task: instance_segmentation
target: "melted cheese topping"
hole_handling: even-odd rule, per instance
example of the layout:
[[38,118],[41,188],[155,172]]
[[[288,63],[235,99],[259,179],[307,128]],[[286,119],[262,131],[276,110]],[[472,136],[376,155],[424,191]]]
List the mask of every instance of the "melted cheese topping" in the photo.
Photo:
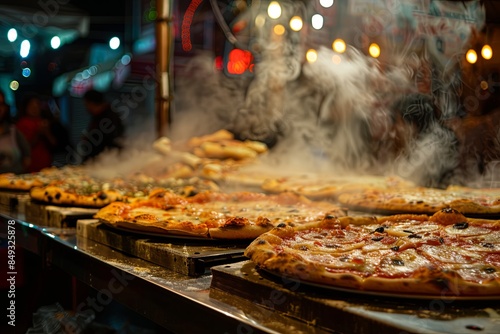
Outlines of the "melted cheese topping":
[[283,222],[288,224],[301,223],[316,221],[323,219],[329,212],[326,208],[320,208],[303,204],[279,204],[274,202],[268,201],[229,202],[225,201],[216,201],[205,203],[192,203],[176,206],[166,210],[150,207],[138,207],[130,210],[129,214],[132,219],[140,219],[144,215],[150,215],[153,220],[158,222],[162,221],[167,222],[190,222],[194,224],[202,224],[211,219],[213,225],[215,220],[219,225],[223,225],[226,219],[237,217],[242,217],[249,220],[249,224],[254,224],[260,219],[268,219],[271,224],[276,225]]
[[377,276],[386,277],[407,277],[416,271],[422,268],[428,267],[432,265],[432,263],[422,255],[418,254],[416,250],[412,248],[413,249],[408,249],[401,252],[393,252],[387,255],[382,259],[378,268],[378,272]]

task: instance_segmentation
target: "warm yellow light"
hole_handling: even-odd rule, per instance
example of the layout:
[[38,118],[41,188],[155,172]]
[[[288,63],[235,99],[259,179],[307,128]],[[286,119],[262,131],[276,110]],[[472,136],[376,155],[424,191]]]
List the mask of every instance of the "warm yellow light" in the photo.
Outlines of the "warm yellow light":
[[313,63],[317,61],[318,56],[317,51],[313,49],[309,49],[306,53],[306,59],[309,63]]
[[490,45],[484,45],[481,51],[481,54],[484,59],[488,60],[492,58],[493,54],[493,53],[492,49]]
[[255,19],[255,24],[258,28],[262,28],[264,25],[266,20],[264,16],[265,15],[258,15]]
[[19,82],[15,80],[11,81],[9,86],[11,90],[16,91],[19,87]]
[[283,25],[279,24],[274,26],[273,30],[275,34],[280,36],[284,34],[285,32],[285,27]]
[[333,55],[332,58],[332,62],[335,64],[340,64],[342,59],[341,58],[339,55]]
[[273,19],[276,19],[280,17],[282,12],[282,10],[280,5],[277,1],[273,1],[269,4],[268,9],[268,16]]
[[486,90],[490,87],[489,86],[488,82],[483,80],[482,82],[481,80],[480,86],[482,90]]
[[346,43],[341,39],[337,39],[333,42],[332,46],[333,50],[338,53],[342,53],[346,51]]
[[469,49],[466,54],[466,59],[469,63],[473,64],[477,62],[477,54],[475,50],[471,49]]
[[369,47],[369,54],[374,58],[378,58],[380,55],[381,51],[379,45],[375,43],[372,43]]
[[301,17],[297,16],[295,16],[291,18],[290,23],[290,28],[294,31],[299,31],[301,30],[303,26],[303,22]]

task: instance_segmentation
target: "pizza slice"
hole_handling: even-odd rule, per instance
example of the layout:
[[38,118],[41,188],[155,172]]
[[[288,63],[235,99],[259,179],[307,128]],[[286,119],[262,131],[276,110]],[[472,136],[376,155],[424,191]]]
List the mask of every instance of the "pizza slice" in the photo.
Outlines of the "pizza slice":
[[245,192],[224,193],[216,192],[204,192],[188,198],[179,196],[167,191],[158,190],[151,193],[148,199],[131,203],[114,203],[99,210],[95,217],[112,226],[130,229],[139,232],[152,230],[165,235],[194,235],[206,238],[219,239],[251,239],[279,225],[293,226],[319,220],[326,216],[338,216],[345,215],[344,211],[334,204],[323,202],[313,202],[303,197],[288,193],[276,195],[266,195],[261,193]]
[[341,194],[361,191],[367,189],[412,188],[416,186],[411,182],[395,176],[356,175],[340,175],[304,174],[299,175],[293,175],[276,178],[268,178],[262,185],[262,189],[271,193],[278,193],[286,191],[294,192],[305,196],[312,199],[324,199],[326,198],[335,199]]
[[362,191],[342,194],[338,197],[338,201],[343,205],[353,210],[365,211],[375,213],[387,214],[406,213],[417,213],[430,214],[444,208],[451,208],[459,211],[468,216],[485,216],[494,217],[500,215],[500,196],[494,192],[477,192],[453,191],[433,188],[417,187],[419,188],[397,189],[367,189]]

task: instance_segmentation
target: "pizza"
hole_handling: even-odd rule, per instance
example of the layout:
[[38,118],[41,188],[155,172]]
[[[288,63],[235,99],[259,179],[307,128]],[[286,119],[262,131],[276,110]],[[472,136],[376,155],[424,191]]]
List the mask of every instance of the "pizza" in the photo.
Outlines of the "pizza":
[[291,226],[321,220],[326,216],[345,216],[344,210],[331,203],[310,201],[304,197],[289,193],[270,195],[254,192],[239,192],[227,193],[206,191],[191,197],[183,197],[164,190],[154,190],[147,199],[130,203],[120,202],[113,203],[99,210],[94,217],[113,227],[124,228],[139,232],[152,232],[169,236],[190,236],[200,238],[223,239],[251,239],[281,224]]
[[327,199],[325,198],[336,199],[340,194],[360,191],[366,189],[383,189],[396,188],[398,189],[411,187],[415,187],[415,184],[396,176],[355,175],[340,175],[336,176],[316,174],[303,174],[299,175],[293,175],[267,179],[262,185],[262,189],[271,193],[278,193],[286,191],[294,192],[305,196],[312,199]]
[[111,187],[110,183],[96,180],[88,176],[83,177],[73,178],[68,179],[53,181],[47,185],[34,187],[30,191],[30,196],[33,200],[49,204],[56,205],[87,207],[99,208],[115,201],[119,201],[124,200],[125,194],[117,187]]
[[210,160],[223,160],[227,159],[240,161],[241,160],[253,160],[262,154],[268,151],[267,145],[261,142],[249,140],[241,140],[235,139],[233,133],[223,129],[216,132],[206,135],[198,137],[193,137],[184,142],[176,143],[172,143],[170,139],[166,137],[162,137],[156,140],[153,144],[153,148],[167,157],[173,158],[184,162],[192,167],[196,167]]
[[281,275],[307,283],[333,288],[357,291],[398,295],[446,297],[454,296],[500,298],[500,220],[468,218],[454,209],[444,209],[432,215],[405,214],[382,217],[330,217],[307,224],[298,224],[294,227],[283,224],[255,239],[246,249],[244,254],[262,269],[276,275]]
[[367,189],[363,191],[341,194],[338,198],[338,202],[351,209],[376,213],[388,214],[399,213],[422,213],[429,214],[445,208],[452,208],[457,210],[468,216],[487,216],[494,217],[500,215],[500,193],[493,191],[488,192],[478,191],[450,190],[420,187],[415,188],[397,189]]
[[33,187],[46,185],[53,181],[76,175],[81,175],[83,169],[73,166],[70,166],[62,168],[51,167],[43,169],[39,172],[33,173],[18,174],[10,173],[6,173],[0,174],[0,189],[5,189],[23,191],[28,191]]
[[29,191],[33,187],[38,186],[42,186],[47,183],[47,182],[35,174],[20,174],[8,173],[0,174],[0,189],[16,190],[21,191]]
[[140,175],[136,175],[132,178],[116,178],[109,180],[103,180],[87,176],[80,176],[52,182],[45,186],[33,187],[30,191],[31,198],[37,201],[55,205],[86,207],[100,208],[116,201],[123,201],[127,202],[147,198],[150,192],[158,188],[170,191],[181,196],[189,197],[205,191],[215,191],[219,189],[215,183],[195,177],[187,179],[168,178],[166,179],[157,179]]

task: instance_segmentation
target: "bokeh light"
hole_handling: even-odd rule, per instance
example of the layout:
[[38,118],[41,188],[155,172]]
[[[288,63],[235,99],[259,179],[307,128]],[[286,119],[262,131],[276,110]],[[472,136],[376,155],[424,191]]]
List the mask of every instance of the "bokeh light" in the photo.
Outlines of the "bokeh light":
[[344,53],[346,50],[346,43],[341,39],[337,39],[332,43],[332,47],[335,52],[340,53]]
[[311,23],[313,28],[317,30],[319,30],[323,27],[324,23],[324,19],[322,15],[318,14],[314,14],[312,17]]
[[309,63],[313,63],[317,61],[318,57],[317,51],[313,49],[309,49],[306,53],[306,59]]
[[109,47],[113,50],[115,50],[119,48],[120,44],[120,39],[117,37],[112,37],[109,42]]
[[477,62],[478,57],[476,51],[472,49],[469,49],[466,54],[466,59],[469,63],[473,64]]
[[379,45],[375,43],[372,43],[369,47],[369,51],[368,49],[370,56],[372,56],[374,58],[378,58],[380,56],[381,52]]
[[303,22],[302,18],[298,16],[295,16],[291,18],[290,23],[290,28],[294,31],[299,31],[301,30],[303,26]]
[[280,36],[284,34],[285,32],[285,27],[283,25],[279,24],[274,26],[273,30],[275,34]]
[[280,5],[277,1],[273,1],[269,4],[268,9],[268,16],[273,19],[277,19],[281,16],[282,10]]
[[481,54],[483,58],[487,60],[491,59],[493,55],[493,51],[490,45],[484,45],[481,51]]
[[19,82],[15,80],[14,80],[10,82],[9,86],[11,90],[16,91],[19,87]]
[[27,40],[23,40],[20,47],[20,55],[22,58],[26,58],[29,54],[31,45],[29,41]]
[[319,0],[320,5],[325,8],[329,8],[330,7],[334,4],[334,0]]
[[18,37],[17,30],[14,28],[12,28],[8,30],[7,37],[10,42],[14,42],[17,38]]
[[50,44],[53,49],[57,49],[61,45],[61,41],[59,37],[58,36],[54,36],[54,38],[53,36],[50,42]]

